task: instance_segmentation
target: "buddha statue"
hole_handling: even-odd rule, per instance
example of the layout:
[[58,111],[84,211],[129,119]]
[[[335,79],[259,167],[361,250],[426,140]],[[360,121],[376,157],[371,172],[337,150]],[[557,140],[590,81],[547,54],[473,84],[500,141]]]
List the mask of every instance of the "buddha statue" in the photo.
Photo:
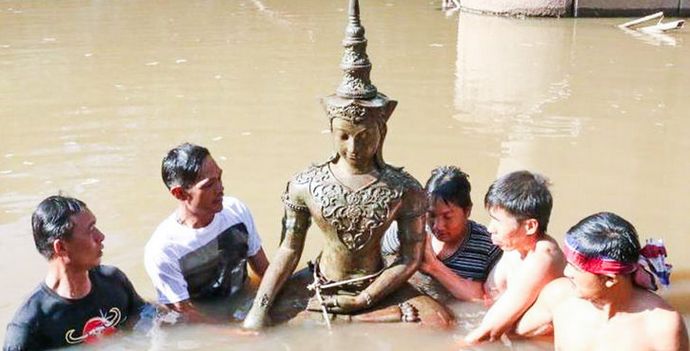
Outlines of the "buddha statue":
[[[425,324],[448,326],[453,316],[443,305],[413,289],[407,282],[420,265],[424,239],[424,216],[427,209],[426,195],[420,184],[409,174],[386,163],[382,155],[388,120],[398,103],[379,92],[369,79],[371,66],[365,50],[367,42],[359,18],[358,0],[350,0],[349,19],[343,44],[346,50],[340,63],[345,75],[335,94],[322,99],[329,121],[335,153],[325,162],[313,165],[293,177],[288,183],[282,198],[284,203],[283,234],[280,246],[261,282],[254,303],[244,322],[245,328],[258,329],[270,324],[269,311],[276,302],[276,298],[298,265],[312,220],[325,236],[325,246],[311,267],[309,287],[313,294],[306,304],[306,312],[326,319],[369,322],[420,322]],[[387,265],[381,255],[380,244],[385,231],[394,220],[398,223],[401,254],[399,259]]]

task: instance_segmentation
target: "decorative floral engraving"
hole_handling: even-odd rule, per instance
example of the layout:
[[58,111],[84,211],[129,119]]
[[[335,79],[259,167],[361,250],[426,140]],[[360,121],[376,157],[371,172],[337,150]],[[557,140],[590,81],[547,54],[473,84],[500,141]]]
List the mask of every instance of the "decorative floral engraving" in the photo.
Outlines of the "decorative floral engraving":
[[365,51],[366,47],[366,41],[361,43],[354,43],[345,47],[345,50],[341,62],[341,66],[346,67],[362,66],[371,67],[369,60]]
[[348,121],[352,123],[359,123],[363,121],[366,117],[367,112],[365,108],[357,105],[352,104],[343,107],[341,106],[327,106],[327,113],[330,118],[340,118]]
[[353,191],[342,185],[334,178],[326,165],[319,168],[318,176],[314,177],[308,186],[314,201],[320,205],[322,217],[332,225],[342,243],[351,251],[356,251],[361,249],[368,243],[372,236],[372,230],[381,226],[389,217],[391,205],[402,197],[403,189],[393,187],[384,180],[389,172],[385,171],[379,180],[358,190]]

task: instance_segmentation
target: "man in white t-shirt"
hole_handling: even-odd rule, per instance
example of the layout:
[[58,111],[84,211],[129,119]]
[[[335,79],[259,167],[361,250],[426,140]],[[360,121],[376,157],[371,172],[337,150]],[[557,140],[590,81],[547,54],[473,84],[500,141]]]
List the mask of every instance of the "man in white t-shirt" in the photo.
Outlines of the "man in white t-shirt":
[[162,178],[172,196],[178,200],[179,208],[158,226],[145,248],[145,266],[157,292],[159,302],[183,314],[190,321],[211,321],[210,317],[205,316],[195,307],[194,302],[210,298],[230,296],[243,287],[247,277],[247,262],[255,274],[261,277],[269,264],[264,252],[249,209],[235,197],[224,197],[222,181],[222,170],[216,163],[206,148],[196,145],[185,143],[169,151],[162,163]]

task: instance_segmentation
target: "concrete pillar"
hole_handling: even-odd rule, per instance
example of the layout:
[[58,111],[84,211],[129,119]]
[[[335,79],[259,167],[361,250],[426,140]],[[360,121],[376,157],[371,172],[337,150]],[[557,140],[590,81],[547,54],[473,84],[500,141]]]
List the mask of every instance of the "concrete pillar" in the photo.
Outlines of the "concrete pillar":
[[679,16],[684,17],[689,17],[690,15],[690,0],[680,0],[679,9]]

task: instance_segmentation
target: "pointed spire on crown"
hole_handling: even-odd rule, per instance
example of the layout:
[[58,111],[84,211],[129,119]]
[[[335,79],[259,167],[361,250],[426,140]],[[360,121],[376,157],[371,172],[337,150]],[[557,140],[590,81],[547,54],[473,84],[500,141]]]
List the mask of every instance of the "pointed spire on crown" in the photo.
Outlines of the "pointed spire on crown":
[[345,39],[341,42],[345,50],[340,65],[344,73],[343,78],[335,93],[322,99],[322,103],[329,119],[340,118],[355,123],[371,119],[381,119],[386,122],[397,105],[397,101],[391,99],[379,92],[370,80],[371,64],[366,53],[367,40],[364,36],[365,31],[360,22],[359,13],[359,0],[349,0],[349,13],[348,22],[345,32]]
[[377,90],[370,80],[370,73],[372,66],[369,60],[366,52],[367,40],[364,35],[365,30],[360,21],[359,12],[359,0],[350,0],[349,5],[349,20],[345,32],[345,37],[342,44],[345,49],[340,65],[344,73],[343,79],[336,91],[336,95],[343,98],[354,99],[371,99],[377,96]]

